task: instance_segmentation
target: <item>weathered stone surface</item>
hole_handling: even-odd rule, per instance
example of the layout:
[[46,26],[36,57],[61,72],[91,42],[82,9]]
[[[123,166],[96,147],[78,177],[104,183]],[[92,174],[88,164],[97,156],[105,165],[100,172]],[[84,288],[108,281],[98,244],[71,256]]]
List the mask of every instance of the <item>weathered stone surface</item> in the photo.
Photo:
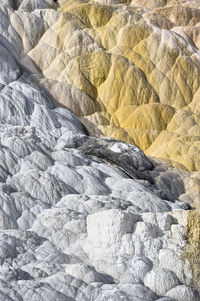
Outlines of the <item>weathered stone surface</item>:
[[199,148],[200,125],[199,112],[199,60],[199,14],[200,9],[198,1],[145,1],[141,0],[125,1],[59,1],[60,5],[57,11],[49,8],[56,8],[56,3],[49,1],[35,1],[29,6],[24,0],[10,17],[12,26],[22,39],[23,47],[25,51],[43,73],[44,77],[42,84],[54,97],[82,120],[90,132],[109,136],[129,142],[134,143],[149,155],[159,158],[163,158],[178,166],[182,166],[191,171],[200,171]]
[[[143,15],[150,12],[134,6],[121,6],[131,1],[102,1],[96,2],[60,1],[64,13],[53,10],[58,6],[54,1],[15,1],[3,0],[0,5],[0,156],[0,299],[11,301],[75,300],[80,301],[128,300],[147,301],[199,300],[199,294],[194,287],[199,285],[198,249],[199,225],[199,214],[189,206],[198,203],[198,174],[180,170],[149,158],[136,146],[105,137],[98,138],[89,136],[85,127],[75,115],[57,103],[49,93],[56,89],[55,95],[65,97],[70,109],[82,117],[93,115],[108,126],[108,131],[118,131],[119,135],[125,134],[120,124],[114,124],[115,106],[124,109],[125,93],[135,94],[132,85],[139,85],[133,105],[130,101],[126,113],[134,107],[138,117],[141,109],[147,115],[148,110],[154,115],[154,110],[161,122],[145,119],[144,124],[152,123],[153,130],[162,132],[178,111],[175,105],[162,103],[156,90],[139,67],[118,50],[128,49],[120,46],[121,41],[134,43],[134,39],[129,39],[129,31],[135,35],[133,24],[144,23],[149,34],[154,36],[154,31]],[[28,55],[36,60],[36,53],[45,77],[41,74]],[[106,105],[100,97],[105,94],[111,99]],[[126,91],[121,74],[122,69],[128,87]],[[188,60],[198,60],[198,55],[188,55]],[[143,37],[142,27],[136,39]],[[53,59],[59,70],[52,69]],[[186,55],[178,48],[179,57]],[[185,94],[181,101],[177,96],[177,103],[184,101]],[[49,81],[47,74],[53,74]],[[115,94],[121,98],[118,103]],[[179,42],[178,35],[172,34]],[[49,91],[44,88],[52,86]],[[187,114],[192,113],[186,108]]]
[[199,298],[198,294],[197,294],[191,290],[192,289],[187,287],[183,285],[182,286],[178,286],[175,288],[170,290],[167,294],[169,297],[176,298],[176,300],[181,301],[188,301],[192,300],[197,301]]

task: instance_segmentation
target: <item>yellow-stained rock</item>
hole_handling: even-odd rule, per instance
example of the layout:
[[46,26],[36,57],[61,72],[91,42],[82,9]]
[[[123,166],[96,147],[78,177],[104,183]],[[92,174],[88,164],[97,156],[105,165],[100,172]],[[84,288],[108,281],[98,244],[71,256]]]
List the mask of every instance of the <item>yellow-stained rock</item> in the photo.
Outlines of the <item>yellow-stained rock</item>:
[[200,259],[199,261],[200,255],[200,213],[196,210],[192,211],[187,212],[187,235],[186,233],[187,243],[182,254],[182,258],[189,261],[192,271],[193,276],[192,280],[193,282],[192,284],[197,287],[199,287],[200,285]]
[[[60,0],[58,10],[46,10],[43,17],[45,21],[43,28],[36,28],[33,35],[30,29],[32,24],[26,12],[16,12],[11,16],[12,25],[22,38],[25,49],[30,57],[42,72],[45,78],[41,83],[56,99],[79,117],[88,128],[90,133],[103,134],[125,141],[136,144],[150,156],[161,158],[192,171],[200,170],[200,50],[196,47],[200,47],[200,1],[172,0],[134,0],[130,1],[106,0],[91,1],[79,0]],[[34,19],[39,21],[40,16],[35,10],[32,14]],[[27,24],[24,29],[23,22]]]

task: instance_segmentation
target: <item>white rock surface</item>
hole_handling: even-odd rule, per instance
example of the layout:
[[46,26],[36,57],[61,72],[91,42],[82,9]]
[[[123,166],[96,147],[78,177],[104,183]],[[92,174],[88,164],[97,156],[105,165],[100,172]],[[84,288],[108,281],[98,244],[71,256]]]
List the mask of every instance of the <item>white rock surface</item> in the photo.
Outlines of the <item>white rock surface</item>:
[[[19,37],[11,25],[8,12],[18,8],[18,18],[21,10],[27,11],[52,7],[53,1],[4,1],[0,5],[0,132],[0,300],[9,301],[70,301],[74,300],[81,301],[129,300],[144,301],[160,300],[165,301],[197,301],[199,297],[196,291],[191,287],[191,270],[181,258],[181,251],[185,243],[185,227],[179,218],[184,209],[189,209],[189,205],[174,197],[165,185],[165,175],[169,168],[159,163],[153,163],[136,147],[107,138],[99,138],[89,137],[83,125],[73,114],[58,105],[40,85],[40,74],[33,74],[31,62],[24,56],[22,44]],[[181,177],[176,170],[171,168],[172,185],[180,184]],[[39,18],[35,10],[35,18]]]
[[198,295],[189,287],[187,287],[183,285],[182,285],[174,288],[169,291],[168,290],[167,296],[168,296],[175,299],[175,300],[182,301],[188,301],[192,300],[197,301],[199,300],[199,295]]

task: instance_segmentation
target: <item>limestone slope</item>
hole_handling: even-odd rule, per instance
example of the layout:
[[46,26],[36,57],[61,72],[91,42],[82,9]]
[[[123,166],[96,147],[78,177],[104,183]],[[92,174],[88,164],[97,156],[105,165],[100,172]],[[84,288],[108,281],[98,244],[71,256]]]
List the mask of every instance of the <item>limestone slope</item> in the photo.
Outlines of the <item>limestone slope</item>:
[[[43,19],[45,15],[51,16],[45,26],[50,27],[57,17],[57,13],[51,8],[56,6],[54,1],[22,1],[4,1],[0,5],[0,163],[0,299],[6,301],[81,301],[130,300],[143,301],[198,301],[200,297],[199,292],[199,266],[198,255],[199,215],[190,208],[199,201],[199,182],[198,173],[190,174],[149,158],[136,146],[105,137],[97,138],[89,136],[85,127],[75,115],[58,104],[44,87],[44,79],[27,55],[24,43],[12,25],[16,15],[31,14]],[[75,96],[77,90],[69,85],[66,89]],[[99,52],[99,59],[107,54],[109,63],[110,53]],[[85,61],[79,56],[82,63],[86,64],[92,61]],[[39,20],[34,23],[36,27],[41,24]],[[46,56],[46,61],[52,56]],[[101,83],[101,77],[96,81]],[[30,30],[31,39],[33,34]]]
[[199,1],[144,1],[140,0],[130,1],[97,1],[71,0],[61,2],[56,12],[54,1],[51,7],[43,9],[39,0],[34,10],[23,2],[10,17],[12,26],[22,39],[24,50],[33,61],[45,77],[42,84],[51,94],[57,100],[81,119],[91,133],[102,134],[135,144],[149,155],[159,158],[163,158],[183,166],[190,171],[200,171],[200,141],[199,93],[200,77],[199,27]]

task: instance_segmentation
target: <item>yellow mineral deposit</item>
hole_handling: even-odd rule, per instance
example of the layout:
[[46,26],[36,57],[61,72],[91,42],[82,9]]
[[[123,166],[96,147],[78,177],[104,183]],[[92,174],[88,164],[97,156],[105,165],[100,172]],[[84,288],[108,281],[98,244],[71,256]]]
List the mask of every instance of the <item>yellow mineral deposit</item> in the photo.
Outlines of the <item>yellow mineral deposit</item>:
[[200,250],[200,212],[196,210],[194,211],[189,211],[187,214],[187,230],[186,235],[187,243],[185,247],[183,252],[182,257],[185,261],[188,260],[190,264],[192,271],[193,276],[192,274],[193,283],[192,283],[195,287],[199,287],[200,285],[200,268],[199,264]]
[[[32,27],[24,12],[12,15],[13,25],[23,40],[25,48],[31,58],[42,72],[45,78],[42,83],[56,99],[73,112],[85,123],[91,133],[106,135],[135,144],[143,150],[150,156],[167,160],[177,166],[181,166],[191,171],[200,171],[200,52],[198,48],[200,44],[200,1],[158,0],[108,1],[60,0],[58,10],[47,10],[43,17],[46,23],[46,32],[40,36],[40,31],[34,39],[27,29]],[[26,31],[22,26],[17,18],[26,23]]]

